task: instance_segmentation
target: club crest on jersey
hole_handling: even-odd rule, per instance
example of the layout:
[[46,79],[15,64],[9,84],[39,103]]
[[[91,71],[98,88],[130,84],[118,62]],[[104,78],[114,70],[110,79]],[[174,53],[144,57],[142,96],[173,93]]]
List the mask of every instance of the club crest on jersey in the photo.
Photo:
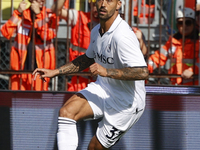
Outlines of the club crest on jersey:
[[107,52],[110,53],[111,51],[111,44],[107,45]]

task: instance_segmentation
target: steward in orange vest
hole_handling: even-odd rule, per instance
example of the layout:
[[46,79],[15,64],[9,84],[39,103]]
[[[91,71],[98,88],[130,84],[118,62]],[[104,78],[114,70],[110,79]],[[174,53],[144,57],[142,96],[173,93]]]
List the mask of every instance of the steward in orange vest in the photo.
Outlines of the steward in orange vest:
[[[31,70],[36,68],[36,67],[40,68],[55,69],[55,50],[54,46],[52,42],[53,39],[56,35],[56,15],[51,12],[50,9],[47,9],[43,6],[44,2],[38,2],[37,0],[33,1],[30,0],[31,5],[27,10],[26,7],[27,3],[23,1],[19,4],[18,10],[14,10],[12,17],[2,26],[1,31],[2,35],[8,39],[10,39],[15,33],[16,35],[10,54],[10,65],[12,70]],[[11,75],[11,89],[14,90],[31,90],[31,89],[39,91],[42,90],[48,90],[48,84],[50,80],[48,79],[44,82],[38,78],[34,82],[31,74],[25,74],[17,75]],[[30,67],[33,66],[32,61],[32,45],[34,45],[35,57],[34,68]],[[31,39],[33,34],[35,34],[35,39]],[[33,16],[35,13],[35,20],[33,23]],[[35,33],[33,33],[33,25],[35,29]],[[20,80],[21,77],[21,82]]]
[[[198,74],[199,54],[199,52],[198,31],[195,32],[195,11],[189,8],[185,8],[184,12],[185,16],[185,31],[183,28],[183,9],[178,10],[176,20],[177,18],[177,25],[178,31],[174,36],[169,38],[169,39],[166,43],[160,50],[160,52],[156,51],[154,54],[149,57],[148,64],[148,68],[150,72],[151,73],[152,73],[154,69],[158,67],[160,62],[160,66],[164,66],[166,64],[167,60],[171,58],[171,67],[169,70],[169,74],[175,74],[183,76],[181,77],[171,79],[171,83],[175,85],[193,85],[193,82],[192,75],[197,74]],[[184,48],[184,50],[183,51],[182,43],[183,29],[185,33],[185,39],[183,44]],[[198,81],[199,80],[195,79],[195,85],[198,85]],[[194,64],[194,60],[195,58],[195,62]],[[160,61],[159,60],[160,57]]]
[[[89,45],[90,41],[90,28],[92,28],[99,23],[99,20],[97,10],[95,5],[95,1],[91,2],[93,3],[89,3],[89,5],[91,9],[91,11],[89,12],[78,11],[74,9],[69,9],[69,11],[68,13],[68,9],[64,8],[61,11],[60,17],[63,19],[68,20],[71,24],[71,39],[69,51],[69,60],[71,61],[73,60],[80,55],[84,54],[86,51]],[[88,78],[83,76],[73,76],[71,80],[71,83],[68,83],[68,91],[79,91],[85,88],[89,82],[94,81],[92,78]],[[58,6],[62,4],[59,4],[60,1],[58,0]],[[87,72],[89,70],[87,69],[83,71]],[[91,17],[92,15],[92,19]]]

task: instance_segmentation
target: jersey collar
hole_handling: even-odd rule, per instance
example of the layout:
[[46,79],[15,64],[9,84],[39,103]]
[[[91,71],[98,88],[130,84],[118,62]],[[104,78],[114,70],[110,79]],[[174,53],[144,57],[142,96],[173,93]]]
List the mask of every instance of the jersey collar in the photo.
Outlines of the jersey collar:
[[118,15],[111,26],[107,32],[110,33],[114,31],[115,29],[119,24],[122,20],[122,19],[119,14]]

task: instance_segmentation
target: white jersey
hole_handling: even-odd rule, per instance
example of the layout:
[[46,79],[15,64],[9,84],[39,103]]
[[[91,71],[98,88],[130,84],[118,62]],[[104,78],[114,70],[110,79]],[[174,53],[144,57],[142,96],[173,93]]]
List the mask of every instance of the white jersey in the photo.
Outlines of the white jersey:
[[[143,55],[139,47],[139,43],[136,36],[129,25],[118,15],[114,22],[108,31],[101,36],[99,32],[100,24],[94,27],[91,33],[91,41],[88,49],[86,52],[87,57],[95,59],[95,62],[101,65],[106,68],[110,68],[117,69],[129,67],[146,67],[146,63]],[[113,98],[110,100],[105,102],[105,109],[109,109],[112,108],[119,112],[124,113],[132,113],[135,111],[136,107],[140,109],[140,108],[144,109],[145,105],[145,99],[146,93],[143,79],[141,80],[133,81],[119,80],[106,77],[98,76],[97,81],[105,90]]]

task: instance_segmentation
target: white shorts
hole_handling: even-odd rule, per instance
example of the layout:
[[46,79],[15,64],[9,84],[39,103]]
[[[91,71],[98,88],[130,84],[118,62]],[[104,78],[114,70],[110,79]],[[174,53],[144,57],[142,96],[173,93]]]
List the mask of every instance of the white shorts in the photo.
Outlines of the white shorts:
[[[112,146],[139,120],[144,111],[144,108],[138,110],[138,109],[133,113],[129,114],[125,113],[121,113],[113,109],[114,108],[107,109],[106,110],[107,106],[105,106],[105,101],[107,101],[112,98],[98,83],[94,82],[91,83],[87,85],[89,86],[78,93],[81,93],[87,99],[93,111],[94,115],[94,119],[102,118],[103,119],[99,122],[98,127],[96,133],[97,138],[100,142],[105,148],[108,148]],[[126,126],[126,128],[122,130],[118,128],[117,128],[116,124],[120,124],[122,126]],[[125,120],[128,120],[128,124],[127,126],[127,121]],[[114,121],[118,120],[117,121],[117,122]]]

